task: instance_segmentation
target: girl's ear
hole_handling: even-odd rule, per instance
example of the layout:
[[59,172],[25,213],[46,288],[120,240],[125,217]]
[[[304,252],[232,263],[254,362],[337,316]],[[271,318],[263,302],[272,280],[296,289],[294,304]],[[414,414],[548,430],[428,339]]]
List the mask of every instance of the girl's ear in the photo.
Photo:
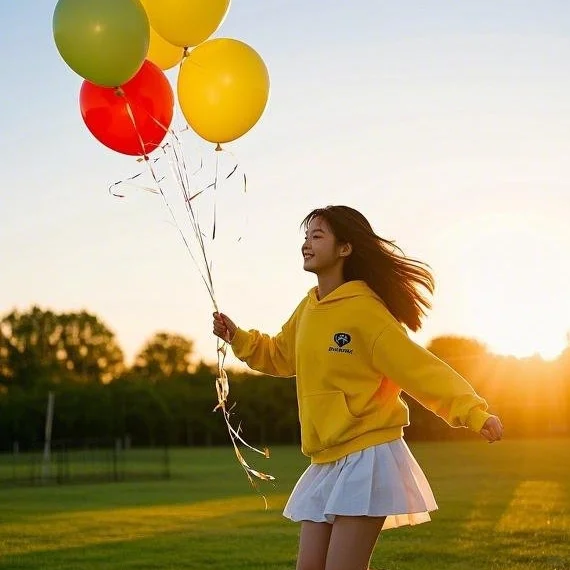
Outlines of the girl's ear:
[[340,251],[340,256],[343,257],[348,257],[352,252],[352,245],[349,243],[344,243],[346,244],[342,244]]

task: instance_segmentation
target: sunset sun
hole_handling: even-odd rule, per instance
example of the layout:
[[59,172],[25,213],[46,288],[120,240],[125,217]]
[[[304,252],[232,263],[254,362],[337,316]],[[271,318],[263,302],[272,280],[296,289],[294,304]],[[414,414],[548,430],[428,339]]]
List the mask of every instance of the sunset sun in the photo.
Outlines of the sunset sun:
[[553,228],[543,227],[546,222],[496,215],[463,226],[461,230],[454,232],[458,249],[454,250],[461,256],[459,272],[463,283],[462,312],[468,323],[470,334],[485,342],[491,352],[519,357],[538,355],[546,359],[556,358],[567,345],[570,325],[570,265],[567,252],[560,246]]

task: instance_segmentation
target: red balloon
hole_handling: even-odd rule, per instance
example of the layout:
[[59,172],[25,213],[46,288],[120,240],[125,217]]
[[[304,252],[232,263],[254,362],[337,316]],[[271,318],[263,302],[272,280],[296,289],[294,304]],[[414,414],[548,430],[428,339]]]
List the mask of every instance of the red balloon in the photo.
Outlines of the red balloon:
[[174,109],[174,97],[172,88],[166,76],[161,69],[147,59],[137,74],[119,89],[97,86],[85,80],[82,85],[80,93],[80,106],[82,117],[87,127],[96,139],[112,150],[128,155],[144,156],[156,149],[162,142],[172,121]]

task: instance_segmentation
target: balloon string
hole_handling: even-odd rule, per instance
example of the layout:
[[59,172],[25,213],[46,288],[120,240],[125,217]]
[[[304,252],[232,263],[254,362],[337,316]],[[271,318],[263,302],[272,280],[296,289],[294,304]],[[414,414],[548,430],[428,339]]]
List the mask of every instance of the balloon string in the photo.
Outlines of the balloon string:
[[[217,223],[216,222],[216,200],[219,172],[219,152],[223,152],[230,155],[234,159],[235,163],[234,168],[225,176],[226,180],[230,178],[239,169],[239,164],[235,156],[232,152],[223,149],[219,143],[216,145],[216,162],[214,182],[202,189],[192,195],[189,194],[187,190],[190,186],[188,174],[184,158],[184,153],[176,148],[182,146],[181,140],[173,129],[167,127],[144,108],[140,109],[145,112],[150,119],[176,142],[172,148],[176,159],[174,162],[169,160],[171,170],[176,178],[184,196],[184,202],[189,211],[192,226],[196,227],[196,219],[194,213],[191,209],[191,201],[208,189],[213,188],[214,192],[214,206],[213,223],[212,240],[215,239]],[[210,274],[212,268],[205,258],[204,262],[209,275],[209,280],[213,292],[213,280]],[[247,180],[245,172],[243,175],[243,181],[244,195],[247,191]],[[203,232],[198,233],[199,238],[202,242],[202,248],[205,250],[203,243]],[[203,162],[201,158],[199,170],[203,167]],[[183,176],[180,167],[182,163],[184,175]],[[140,141],[140,136],[137,130],[137,134]],[[247,226],[247,216],[246,218],[246,228]],[[175,164],[177,168],[173,168]]]
[[[230,155],[234,162],[234,165],[232,169],[225,177],[226,181],[227,180],[232,177],[238,171],[239,167],[239,163],[237,159],[233,153],[223,148],[218,144],[216,148],[216,184],[218,179],[218,158],[221,152],[222,153]],[[247,196],[247,178],[245,172],[243,174],[243,190],[244,196]],[[248,228],[248,209],[247,206],[244,210],[244,228]],[[237,241],[241,241],[242,237],[240,236]]]
[[214,180],[213,189],[214,193],[213,216],[213,223],[212,240],[214,240],[216,235],[216,216],[217,194],[218,179],[219,169],[219,155],[217,151],[216,153],[215,176]]
[[[155,194],[160,194],[159,191],[152,187],[135,184],[131,183],[144,174],[144,171],[141,171],[136,174],[125,179],[118,181],[114,183],[109,186],[109,193],[115,197],[121,198],[125,198],[124,194],[118,192],[118,191],[114,189],[122,185],[129,185],[135,188],[149,192]],[[152,159],[154,165],[160,160],[157,156]]]
[[[200,272],[214,306],[217,308],[213,288],[213,284],[210,273],[207,280],[200,271],[200,267],[193,253],[189,243],[177,220],[172,207],[161,185],[161,180],[158,176],[149,157],[146,153],[145,145],[137,126],[131,105],[123,90],[119,88],[116,93],[125,99],[125,107],[128,115],[133,125],[134,130],[139,141],[143,157],[148,168],[162,198],[180,235],[187,250]],[[205,256],[204,248],[202,250]]]
[[197,214],[192,205],[192,201],[202,192],[191,194],[189,190],[190,185],[188,173],[185,162],[184,154],[179,147],[181,143],[174,133],[170,133],[174,136],[174,143],[169,147],[173,156],[168,162],[181,190],[184,198],[184,202],[188,217],[201,250],[205,269],[215,310],[218,311],[217,304],[215,298],[212,271],[212,264],[208,261],[207,250],[204,240],[204,232],[201,230]]
[[[155,122],[161,126],[172,139],[171,143],[164,145],[161,149],[167,157],[173,175],[182,193],[187,214],[202,255],[205,270],[204,274],[194,254],[186,237],[179,224],[172,207],[161,184],[162,180],[157,174],[154,165],[158,160],[151,160],[147,154],[144,142],[137,126],[131,105],[123,90],[119,88],[116,93],[124,98],[126,109],[140,144],[144,160],[158,189],[156,193],[160,194],[182,239],[187,250],[199,271],[213,304],[215,311],[219,312],[218,306],[215,295],[212,273],[212,265],[209,261],[204,240],[204,233],[201,229],[197,214],[191,202],[206,189],[193,194],[190,191],[190,181],[184,155],[180,148],[180,140],[174,131],[166,127],[152,117]],[[275,481],[274,477],[254,469],[246,462],[241,453],[237,443],[241,443],[251,450],[269,458],[269,451],[266,447],[263,451],[248,444],[241,435],[241,423],[236,430],[231,423],[231,409],[226,408],[230,391],[228,375],[225,369],[225,359],[227,352],[227,343],[221,339],[217,338],[217,368],[216,389],[218,401],[214,411],[221,410],[238,461],[253,488],[259,492],[253,477],[266,481]],[[216,161],[216,176],[214,182],[208,186],[216,189],[218,182],[218,161]],[[266,509],[268,508],[266,496],[261,495],[264,500]],[[227,179],[237,170],[237,165],[227,177]],[[213,238],[215,237],[215,215]],[[140,173],[130,178],[136,179]]]
[[[235,156],[232,152],[225,149],[218,143],[215,148],[216,154],[215,178],[213,183],[212,183],[193,195],[189,197],[185,194],[185,199],[189,201],[197,197],[206,190],[213,188],[215,192],[218,186],[219,166],[219,151],[231,156],[235,163],[233,168],[225,178],[227,180],[235,174],[239,168],[239,164]],[[181,146],[181,142],[176,132],[172,129],[166,126],[144,108],[142,109],[153,122],[162,129],[175,140],[178,146]],[[245,172],[243,174],[243,193],[247,194],[247,178]],[[213,239],[215,238],[216,224],[216,202],[214,199],[214,220]],[[186,176],[186,187],[191,186]],[[201,158],[199,170],[203,167],[203,162]],[[180,183],[181,181],[180,176],[176,176]],[[246,219],[246,228],[247,226],[247,217]],[[183,153],[180,154],[183,158]]]
[[[213,410],[221,410],[238,460],[253,487],[257,490],[252,475],[262,480],[273,481],[274,477],[251,468],[240,453],[238,441],[253,451],[263,455],[268,459],[270,450],[266,449],[262,451],[248,444],[240,434],[241,428],[234,429],[230,422],[231,410],[227,410],[227,401],[229,393],[229,382],[225,367],[225,359],[227,352],[227,343],[217,338],[217,371],[216,388],[218,396],[218,404]],[[180,184],[189,211],[193,221],[193,226],[197,228],[196,235],[199,243],[205,253],[204,232],[200,229],[198,220],[192,207],[192,201],[188,191],[189,181],[184,154],[179,148],[180,140],[175,133],[171,132],[175,142],[171,147],[176,160],[170,161],[177,171],[176,177]],[[206,263],[206,267],[213,291],[212,263]],[[217,188],[217,175],[215,181],[206,188]],[[217,304],[214,297],[214,305],[217,311]],[[263,496],[265,503],[267,509],[267,501]]]

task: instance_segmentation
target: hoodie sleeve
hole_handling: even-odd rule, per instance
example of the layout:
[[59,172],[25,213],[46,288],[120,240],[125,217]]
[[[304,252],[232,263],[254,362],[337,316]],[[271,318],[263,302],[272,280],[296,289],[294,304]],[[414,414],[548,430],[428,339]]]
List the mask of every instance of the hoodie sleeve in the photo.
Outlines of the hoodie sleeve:
[[299,306],[277,335],[272,337],[255,330],[248,331],[238,328],[231,343],[232,348],[236,357],[244,362],[251,368],[265,374],[282,377],[290,377],[296,375],[295,352],[296,322],[300,307]]
[[373,348],[373,359],[375,368],[388,377],[422,405],[440,417],[453,427],[467,427],[478,433],[489,416],[487,402],[476,393],[470,384],[447,364],[409,338],[404,329],[398,325],[390,324],[378,335]]

